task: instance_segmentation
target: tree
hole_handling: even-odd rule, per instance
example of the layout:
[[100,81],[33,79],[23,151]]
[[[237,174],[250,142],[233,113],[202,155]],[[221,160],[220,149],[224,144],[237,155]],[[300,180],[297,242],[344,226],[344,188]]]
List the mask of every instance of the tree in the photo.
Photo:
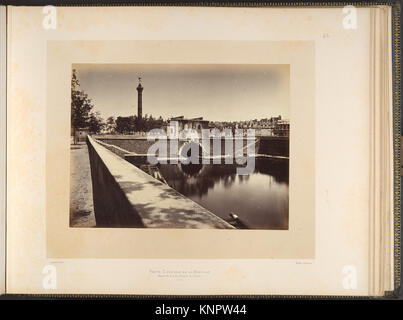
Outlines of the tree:
[[78,80],[76,71],[74,68],[72,72],[71,87],[71,125],[74,137],[74,143],[76,143],[76,136],[75,131],[80,128],[85,128],[89,125],[90,113],[94,107],[91,100],[86,93],[79,88],[80,86],[79,80]]
[[146,131],[145,125],[147,116],[147,113],[144,117],[140,118],[139,118],[136,116],[134,116],[134,127],[135,131]]
[[118,133],[123,134],[128,134],[134,132],[136,128],[135,129],[136,120],[134,116],[124,117],[120,117],[120,116],[116,118],[116,127],[115,129]]
[[105,126],[105,125],[102,118],[100,117],[100,113],[98,112],[93,112],[89,115],[88,122],[88,128],[89,132],[93,134],[97,134],[101,132]]
[[111,116],[107,118],[106,123],[106,129],[108,132],[109,133],[114,133],[116,129],[116,122],[114,117],[112,116]]
[[146,115],[142,120],[142,123],[136,127],[142,131],[149,131],[153,129],[157,129],[162,127],[164,125],[164,121],[162,117],[161,116],[157,119],[153,118],[153,117],[151,114],[150,116]]

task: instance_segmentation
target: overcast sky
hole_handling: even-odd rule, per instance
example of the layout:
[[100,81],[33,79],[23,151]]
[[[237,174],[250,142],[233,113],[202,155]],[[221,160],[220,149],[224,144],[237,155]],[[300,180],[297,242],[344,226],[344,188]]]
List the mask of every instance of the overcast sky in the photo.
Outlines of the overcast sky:
[[196,65],[174,64],[166,64],[162,65],[152,64],[74,64],[81,87],[94,102],[95,110],[100,112],[104,119],[110,116],[127,116],[137,114],[137,93],[138,77],[142,77],[143,93],[143,115],[147,114],[166,119],[170,117],[183,115],[187,118],[203,116],[205,120],[216,121],[234,121],[267,118],[280,115],[285,119],[289,119],[289,65],[214,65],[200,64]]

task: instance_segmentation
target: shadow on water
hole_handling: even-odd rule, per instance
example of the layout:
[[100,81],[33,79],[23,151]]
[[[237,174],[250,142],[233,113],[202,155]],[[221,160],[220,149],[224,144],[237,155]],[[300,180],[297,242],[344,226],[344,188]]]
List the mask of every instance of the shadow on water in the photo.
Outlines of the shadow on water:
[[158,164],[157,169],[167,184],[182,194],[188,197],[222,218],[228,221],[234,220],[233,216],[238,217],[235,221],[239,228],[288,230],[289,209],[288,198],[289,164],[288,160],[261,158],[256,158],[254,173],[247,175],[237,175],[237,164]]

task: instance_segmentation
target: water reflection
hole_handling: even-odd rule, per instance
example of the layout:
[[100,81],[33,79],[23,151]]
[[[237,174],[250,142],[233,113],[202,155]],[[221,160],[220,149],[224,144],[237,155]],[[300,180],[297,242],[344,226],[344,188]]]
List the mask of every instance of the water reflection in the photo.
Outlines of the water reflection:
[[289,208],[288,201],[288,195],[289,167],[288,160],[282,160],[262,158],[257,158],[254,173],[250,175],[236,175],[237,164],[210,164],[206,165],[184,164],[160,164],[158,168],[161,175],[170,186],[227,221],[230,217],[230,213],[237,215],[248,228],[257,229],[288,229]]
[[190,176],[194,176],[199,175],[202,169],[203,169],[203,165],[201,164],[188,164],[188,165],[180,163],[179,166],[180,169],[185,175]]

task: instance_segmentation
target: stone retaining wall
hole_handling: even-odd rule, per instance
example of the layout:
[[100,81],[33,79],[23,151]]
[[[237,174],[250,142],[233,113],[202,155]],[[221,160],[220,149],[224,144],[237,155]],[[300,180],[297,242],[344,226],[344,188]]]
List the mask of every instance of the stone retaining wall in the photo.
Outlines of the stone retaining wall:
[[[94,136],[99,141],[122,148],[130,152],[140,154],[147,154],[150,147],[153,145],[154,141],[149,141],[144,137],[140,137],[125,135],[119,136],[115,135]],[[256,137],[258,141],[255,144],[255,153],[265,155],[285,157],[289,157],[289,137],[280,137],[264,136],[262,137]],[[226,154],[225,143],[225,139],[220,139],[221,149],[221,153],[222,155]],[[244,153],[246,155],[246,145],[250,143],[250,140],[243,139]],[[170,140],[167,138],[167,153],[169,156],[170,150]],[[213,143],[211,139],[210,144],[210,154],[213,154]],[[179,141],[179,148],[186,142],[182,141]]]
[[137,227],[160,228],[208,228],[233,229],[234,227],[198,204],[180,194],[173,189],[142,171],[88,136],[87,141],[89,152],[93,190],[95,216],[98,227]]

